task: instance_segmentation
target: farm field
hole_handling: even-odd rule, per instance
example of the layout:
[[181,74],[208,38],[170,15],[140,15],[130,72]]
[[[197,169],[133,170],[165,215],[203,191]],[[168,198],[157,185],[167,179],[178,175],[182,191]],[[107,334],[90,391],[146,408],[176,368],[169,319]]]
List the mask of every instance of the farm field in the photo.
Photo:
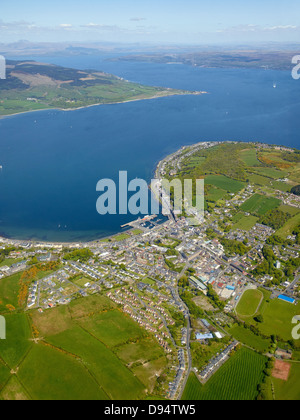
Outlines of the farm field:
[[271,180],[268,178],[261,175],[256,174],[252,174],[250,175],[249,176],[249,180],[252,185],[265,186],[270,186],[271,184]]
[[188,381],[182,400],[255,400],[258,394],[257,387],[263,377],[263,371],[267,359],[251,350],[246,348],[241,348],[224,364],[204,386],[201,385],[193,372]]
[[86,400],[107,399],[106,395],[101,390],[84,366],[80,362],[70,355],[55,350],[42,344],[37,344],[32,349],[20,367],[17,376],[20,381],[27,391],[32,399],[37,400],[54,400],[61,399],[66,400],[81,399]]
[[275,198],[263,196],[259,194],[254,194],[254,195],[243,204],[242,203],[241,209],[246,212],[247,212],[261,216],[265,214],[269,211],[274,209],[280,206],[281,202],[280,200]]
[[297,215],[300,211],[298,208],[286,205],[282,205],[277,209],[280,211],[285,212],[293,216]]
[[11,376],[3,391],[1,392],[0,393],[0,400],[19,401],[29,400],[30,398],[27,393],[26,391],[19,381],[15,375]]
[[283,238],[285,238],[290,235],[291,235],[294,230],[300,223],[300,212],[294,216],[286,222],[284,226],[276,232],[277,235]]
[[275,179],[273,180],[284,179],[288,174],[288,172],[275,169],[276,168],[263,167],[259,167],[261,168],[251,168],[252,171],[255,172],[260,175],[270,178]]
[[[7,327],[7,340],[0,341],[0,399],[32,399],[36,400],[63,399],[102,400],[106,399],[123,400],[134,400],[148,397],[154,389],[158,375],[163,373],[167,365],[167,360],[165,354],[157,342],[128,317],[117,309],[116,305],[104,296],[95,295],[73,301],[69,306],[62,306],[40,313],[34,310],[28,314],[20,313],[13,313],[6,315]],[[32,330],[38,339],[34,342],[32,338]],[[15,372],[16,376],[11,376],[10,371]]]
[[212,188],[211,188],[205,198],[206,198],[207,201],[212,202],[216,202],[224,198],[227,193],[226,191],[219,188],[214,187]]
[[142,338],[146,335],[144,331],[137,324],[127,317],[121,312],[117,310],[113,310],[105,313],[78,320],[80,326],[92,333],[94,337],[98,339],[108,347],[112,347],[120,345],[128,341],[128,340],[135,341]]
[[6,305],[12,305],[16,308],[18,305],[19,279],[20,280],[21,273],[17,273],[12,276],[1,279],[0,280],[0,313],[8,312],[8,307],[7,309]]
[[257,156],[257,152],[255,148],[253,148],[251,149],[245,150],[240,152],[240,157],[244,163],[248,166],[252,167],[256,166],[260,166],[262,165],[260,161],[258,160]]
[[255,315],[261,302],[263,298],[263,294],[261,291],[252,289],[250,290],[246,290],[240,299],[238,304],[236,308],[236,312],[239,316],[244,317],[250,317]]
[[205,184],[211,185],[229,192],[230,193],[236,193],[242,190],[245,186],[245,184],[241,182],[227,177],[222,175],[210,175],[205,177]]
[[28,318],[26,314],[22,313],[13,313],[5,316],[6,322],[6,340],[0,340],[0,358],[6,362],[10,369],[16,368],[21,361],[32,346],[32,342],[28,341],[31,337],[31,331]]

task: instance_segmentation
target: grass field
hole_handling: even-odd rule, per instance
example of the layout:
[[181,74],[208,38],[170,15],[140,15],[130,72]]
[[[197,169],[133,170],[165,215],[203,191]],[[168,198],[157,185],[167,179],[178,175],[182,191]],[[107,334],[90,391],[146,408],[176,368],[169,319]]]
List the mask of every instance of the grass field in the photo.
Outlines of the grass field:
[[91,332],[96,338],[109,347],[119,346],[130,340],[135,341],[144,337],[146,333],[135,322],[118,310],[110,311],[109,312],[82,319],[78,321],[81,326]]
[[249,175],[249,180],[251,184],[261,186],[270,186],[271,182],[271,181],[269,178],[261,176],[262,175],[255,174],[251,174],[253,175]]
[[22,401],[29,400],[30,398],[27,393],[26,391],[16,376],[11,376],[8,383],[6,384],[5,388],[0,394],[0,400],[17,401]]
[[241,230],[248,231],[257,223],[259,219],[257,217],[253,216],[244,216],[243,214],[239,214],[242,216],[237,218],[240,219],[233,225],[232,229],[235,230],[239,229]]
[[227,191],[230,193],[236,193],[242,190],[245,186],[245,184],[239,181],[234,180],[229,178],[222,175],[210,175],[205,177],[205,184],[212,185],[225,191]]
[[0,280],[0,313],[3,313],[8,311],[6,307],[7,304],[13,305],[16,309],[18,306],[18,302],[19,282],[21,274],[17,273],[12,276],[1,279]]
[[293,216],[297,215],[300,211],[298,208],[286,205],[282,205],[277,209],[280,211],[285,212],[291,215],[292,216]]
[[238,304],[236,308],[236,311],[239,316],[246,317],[250,317],[255,315],[261,302],[263,298],[263,294],[261,291],[252,289],[250,290],[246,290],[240,299]]
[[262,381],[263,376],[262,372],[265,366],[266,358],[247,348],[241,348],[225,363],[203,387],[193,373],[192,373],[189,379],[182,400],[255,400],[258,394],[257,389],[258,384]]
[[300,364],[291,363],[291,369],[288,381],[287,382],[276,378],[271,378],[274,385],[275,391],[275,396],[276,400],[287,400],[285,401],[294,400],[300,400]]
[[99,400],[107,399],[107,397],[84,366],[77,360],[70,356],[46,346],[42,344],[39,344],[34,346],[22,365],[21,366],[18,373],[18,378],[33,400],[57,400],[59,399],[68,400],[78,399],[83,400]]
[[284,179],[288,174],[288,172],[286,171],[281,171],[274,168],[265,167],[262,167],[258,168],[251,168],[252,170],[260,175],[270,178],[275,179],[273,180]]
[[270,345],[270,341],[257,336],[250,330],[243,327],[237,326],[235,326],[229,330],[230,334],[237,340],[242,343],[260,352],[265,352],[269,349]]
[[[94,295],[74,301],[68,306],[61,306],[41,313],[33,310],[30,314],[14,313],[5,315],[7,326],[7,340],[0,340],[0,399],[21,399],[50,400],[62,399],[71,400],[75,399],[91,400],[95,399],[134,400],[148,397],[154,389],[157,379],[167,367],[167,359],[159,344],[125,314],[116,309],[116,305],[104,296]],[[40,339],[36,344],[32,339],[32,328]],[[11,376],[10,371],[14,372],[17,376]]]
[[283,238],[285,238],[290,235],[292,234],[292,233],[295,229],[300,223],[300,212],[287,221],[287,223],[280,229],[276,232],[277,235]]
[[265,214],[269,211],[274,209],[280,206],[281,202],[279,199],[274,198],[270,197],[266,197],[259,194],[254,194],[254,195],[243,204],[242,203],[241,209],[246,212],[247,212],[261,216]]
[[31,331],[29,323],[27,316],[23,313],[15,313],[13,314],[9,314],[5,316],[6,322],[6,340],[0,340],[0,357],[6,362],[10,369],[14,369],[21,361],[32,346],[32,342],[28,341],[31,337]]
[[144,390],[144,387],[128,368],[126,368],[113,352],[112,352],[103,344],[90,334],[79,327],[74,326],[73,328],[54,336],[48,338],[49,342],[54,345],[80,357],[84,364],[93,374],[96,380],[101,386],[110,399],[137,399],[141,397]]
[[242,151],[240,154],[241,159],[243,160],[246,165],[251,167],[256,166],[260,166],[262,165],[260,161],[258,160],[257,156],[257,152],[255,148],[251,149],[250,149]]
[[206,198],[207,201],[212,202],[216,202],[224,198],[227,193],[226,191],[219,188],[214,187],[212,188],[211,188],[205,198]]
[[[287,341],[292,339],[292,321],[293,317],[300,314],[300,302],[297,306],[277,299],[266,299],[262,304],[257,314],[261,314],[264,320],[263,323],[259,323],[258,327],[263,334],[267,336],[270,336],[274,334],[279,336],[283,341]],[[256,324],[253,319],[246,319],[251,324]]]

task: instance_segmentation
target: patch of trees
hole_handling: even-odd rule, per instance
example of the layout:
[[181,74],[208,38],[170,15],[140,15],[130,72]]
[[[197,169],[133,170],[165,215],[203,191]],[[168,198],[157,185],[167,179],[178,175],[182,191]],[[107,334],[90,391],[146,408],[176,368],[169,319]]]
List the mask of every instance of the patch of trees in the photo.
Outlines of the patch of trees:
[[297,186],[296,186],[291,189],[291,193],[298,196],[300,195],[300,185],[299,185]]
[[15,251],[18,248],[12,247],[7,247],[9,248],[1,249],[0,252],[0,262],[2,262],[9,256],[11,252]]
[[192,316],[196,318],[201,318],[204,314],[203,310],[196,305],[192,300],[193,296],[190,292],[184,291],[185,292],[181,292],[180,295],[181,298],[187,306],[191,315]]
[[298,151],[293,152],[295,153],[287,152],[283,153],[281,157],[286,161],[295,163],[299,163],[300,161],[300,152]]
[[87,262],[93,255],[93,253],[88,249],[79,249],[81,250],[76,250],[66,254],[63,259],[68,261],[70,260],[83,262]]
[[231,240],[223,238],[220,241],[224,248],[225,252],[227,256],[239,255],[242,256],[249,252],[250,248],[248,247],[242,242],[234,240]]
[[207,297],[209,298],[215,307],[217,307],[222,310],[225,308],[226,304],[226,303],[220,300],[219,297],[211,285],[208,285]]
[[282,283],[285,279],[281,270],[275,268],[275,263],[277,259],[271,247],[267,245],[265,245],[262,252],[264,257],[264,261],[253,270],[252,273],[255,277],[260,277],[265,275],[269,275],[273,277],[272,284],[278,285]]
[[284,225],[291,217],[291,215],[287,213],[283,212],[279,210],[271,210],[261,217],[260,222],[262,224],[270,227],[274,229],[275,230],[277,230],[284,226]]

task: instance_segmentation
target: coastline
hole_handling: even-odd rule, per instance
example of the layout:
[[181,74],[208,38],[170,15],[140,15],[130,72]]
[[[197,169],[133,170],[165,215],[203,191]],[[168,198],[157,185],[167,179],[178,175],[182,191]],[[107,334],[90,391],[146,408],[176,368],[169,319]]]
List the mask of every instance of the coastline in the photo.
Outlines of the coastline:
[[[188,148],[195,149],[206,144],[210,147],[218,144],[229,143],[241,143],[257,145],[266,145],[272,147],[280,147],[287,148],[287,146],[281,145],[272,144],[250,141],[241,142],[226,140],[217,140],[215,141],[202,141],[189,145],[183,145],[176,151],[164,157],[157,163],[155,168],[153,171],[155,179],[160,179],[162,175],[161,172],[161,166],[165,163],[169,161],[173,158],[180,155],[184,150]],[[3,237],[5,236],[0,236],[0,242],[5,241],[9,241],[18,243],[27,242],[31,244],[41,244],[57,246],[67,246],[72,247],[85,244],[86,245],[90,245],[113,238],[123,233],[130,233],[130,231],[135,229],[132,228],[125,230],[120,227],[120,230],[116,233],[111,235],[105,236],[93,240],[81,241],[83,240],[75,241],[57,241],[31,240]],[[292,151],[299,149],[288,147]],[[97,106],[96,104],[91,106]]]
[[69,109],[61,108],[43,108],[34,110],[24,111],[16,113],[5,115],[0,115],[0,120],[8,118],[31,113],[55,111],[65,112],[69,112],[101,106],[108,105],[113,105],[122,104],[141,101],[153,100],[158,99],[175,96],[187,96],[191,95],[196,96],[200,96],[209,93],[205,91],[190,92],[186,91],[185,93],[173,93],[162,95],[157,95],[147,98],[130,99],[130,100],[116,102],[100,103],[73,108],[67,108]]

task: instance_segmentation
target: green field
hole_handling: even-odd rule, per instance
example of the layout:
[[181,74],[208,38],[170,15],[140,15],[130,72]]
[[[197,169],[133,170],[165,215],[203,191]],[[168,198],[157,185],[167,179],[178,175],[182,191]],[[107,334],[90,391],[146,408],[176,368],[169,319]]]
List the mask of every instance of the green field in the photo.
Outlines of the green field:
[[237,220],[235,224],[233,225],[232,229],[235,230],[239,229],[242,230],[247,231],[251,230],[253,226],[257,223],[259,219],[257,217],[253,216],[246,216],[241,213],[236,216],[240,216],[241,217],[237,217],[234,221]]
[[0,340],[0,356],[10,368],[10,369],[14,369],[21,361],[32,346],[32,342],[28,341],[31,337],[31,330],[27,316],[23,313],[14,313],[12,314],[5,315],[6,325],[6,340]]
[[[30,314],[14,313],[5,315],[7,326],[7,340],[0,340],[0,399],[24,399],[47,400],[66,399],[101,400],[105,399],[122,400],[133,400],[145,398],[154,390],[157,379],[164,371],[167,365],[166,355],[156,341],[152,338],[132,320],[120,311],[116,309],[116,305],[105,296],[95,295],[73,301],[69,306],[61,306],[41,313],[33,310]],[[37,342],[32,339],[32,331],[38,331]]]
[[259,329],[265,334],[269,336],[275,334],[281,337],[285,341],[291,340],[292,324],[291,324],[293,317],[300,314],[300,303],[297,305],[293,305],[289,303],[282,301],[278,299],[274,299],[269,301],[269,303],[265,302],[260,309],[259,313],[263,314],[264,322],[259,325]]
[[130,340],[135,341],[145,336],[144,331],[135,322],[118,310],[114,310],[101,314],[90,317],[84,318],[78,321],[83,328],[91,332],[96,338],[109,347],[118,346]]
[[244,344],[260,352],[265,352],[269,349],[270,345],[270,341],[262,338],[254,334],[252,331],[241,326],[235,326],[229,330],[229,332],[235,339]]
[[224,198],[225,195],[227,195],[227,192],[219,188],[213,187],[209,190],[209,191],[205,198],[206,198],[207,201],[212,202],[216,202]]
[[288,172],[286,171],[281,171],[274,168],[264,167],[260,167],[262,168],[251,168],[252,170],[260,175],[270,178],[275,179],[273,180],[284,179],[288,174]]
[[246,317],[254,316],[256,313],[263,298],[263,294],[261,291],[252,289],[250,290],[246,290],[240,299],[236,308],[236,312],[239,316]]
[[254,195],[243,204],[242,203],[241,209],[245,212],[247,212],[261,216],[267,213],[267,212],[276,208],[281,204],[280,200],[275,198],[263,196],[259,194],[254,194]]
[[34,346],[19,369],[17,376],[21,383],[27,391],[31,398],[35,400],[56,400],[60,399],[65,400],[99,400],[108,399],[104,392],[101,390],[96,382],[80,361],[71,356],[55,350],[42,344],[39,344]]
[[253,175],[249,175],[249,180],[252,185],[265,186],[269,186],[271,185],[271,181],[269,178],[261,176],[262,175],[255,174],[251,174]]
[[230,193],[236,193],[242,190],[245,186],[245,184],[241,182],[227,177],[222,175],[210,175],[205,177],[205,184],[214,186]]
[[298,208],[286,205],[282,205],[277,209],[280,211],[285,212],[291,215],[292,216],[293,216],[297,215],[300,211]]
[[271,378],[274,385],[275,392],[275,396],[276,400],[283,400],[290,401],[294,400],[295,401],[300,400],[300,364],[291,363],[291,369],[288,381],[287,382],[276,378]]
[[250,167],[259,166],[261,165],[261,163],[258,159],[257,156],[257,152],[255,148],[251,149],[250,149],[242,151],[240,154],[241,159],[243,160],[246,165]]
[[108,349],[104,344],[95,338],[88,332],[79,327],[74,326],[73,328],[54,336],[48,338],[49,342],[54,345],[80,357],[85,367],[91,371],[97,382],[111,399],[139,399],[143,396],[144,387],[128,368],[126,368],[113,352]]
[[277,235],[283,238],[285,238],[290,235],[292,234],[292,233],[295,229],[300,223],[300,212],[297,214],[289,220],[286,223],[283,227],[276,232]]
[[7,304],[13,305],[16,309],[18,306],[18,302],[19,282],[21,274],[17,273],[12,276],[1,279],[0,280],[0,313],[6,312],[8,311],[6,307]]
[[3,391],[1,392],[0,393],[0,400],[16,401],[20,401],[29,400],[30,398],[25,389],[20,382],[16,376],[14,375],[15,376],[11,376]]
[[255,400],[258,394],[257,387],[262,380],[263,376],[262,372],[265,366],[266,358],[247,348],[241,348],[222,366],[204,386],[201,385],[193,372],[188,381],[182,400]]

